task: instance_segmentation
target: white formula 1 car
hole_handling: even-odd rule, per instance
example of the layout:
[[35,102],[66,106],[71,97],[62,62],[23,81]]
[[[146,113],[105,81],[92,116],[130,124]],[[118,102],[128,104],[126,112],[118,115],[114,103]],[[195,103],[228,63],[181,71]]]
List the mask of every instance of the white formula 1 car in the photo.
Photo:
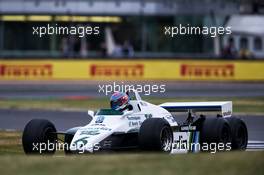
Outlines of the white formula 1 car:
[[[246,149],[248,140],[247,128],[245,124],[241,119],[231,116],[232,112],[232,102],[172,102],[155,105],[142,100],[137,91],[132,91],[134,99],[129,101],[129,109],[124,112],[108,109],[99,109],[95,115],[93,111],[87,111],[92,118],[91,122],[86,125],[72,128],[64,132],[57,132],[55,126],[47,120],[43,119],[32,119],[25,127],[22,138],[23,147],[26,154],[37,153],[54,153],[58,147],[53,145],[58,145],[58,134],[64,134],[63,147],[65,153],[92,153],[104,151],[126,151],[130,150],[145,151],[158,151],[172,153],[181,153],[217,150]],[[174,112],[185,112],[186,117],[186,121],[181,123],[177,122],[177,115],[173,115]],[[219,111],[215,117],[206,117],[201,113],[198,117],[195,113],[216,111]]]

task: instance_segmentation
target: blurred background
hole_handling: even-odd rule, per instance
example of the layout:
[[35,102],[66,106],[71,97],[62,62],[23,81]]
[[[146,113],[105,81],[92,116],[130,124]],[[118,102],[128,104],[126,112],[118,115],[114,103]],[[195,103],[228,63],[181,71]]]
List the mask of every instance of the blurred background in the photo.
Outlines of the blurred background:
[[[127,57],[134,58],[170,58],[175,59],[179,58],[204,59],[264,59],[264,48],[263,44],[264,40],[264,1],[260,0],[149,0],[0,0],[0,58],[12,59],[13,58],[54,58],[58,59],[79,58],[85,59],[94,58],[123,58]],[[224,35],[213,38],[205,35],[178,35],[173,38],[168,37],[164,35],[164,26],[177,26],[180,24],[190,24],[190,26],[216,26],[231,26],[232,34],[227,36]],[[100,35],[89,35],[81,38],[77,36],[57,35],[48,35],[41,37],[32,34],[32,27],[41,26],[45,26],[48,24],[62,26],[100,26]]]

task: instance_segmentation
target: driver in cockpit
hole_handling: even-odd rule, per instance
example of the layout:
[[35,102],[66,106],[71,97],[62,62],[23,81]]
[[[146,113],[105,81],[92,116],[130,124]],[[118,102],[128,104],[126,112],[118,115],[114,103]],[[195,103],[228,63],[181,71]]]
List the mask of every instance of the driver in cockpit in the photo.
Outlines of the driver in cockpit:
[[110,99],[110,103],[111,109],[120,111],[131,110],[128,108],[132,105],[129,104],[130,99],[129,97],[126,93],[120,92],[114,92],[114,94],[112,95]]

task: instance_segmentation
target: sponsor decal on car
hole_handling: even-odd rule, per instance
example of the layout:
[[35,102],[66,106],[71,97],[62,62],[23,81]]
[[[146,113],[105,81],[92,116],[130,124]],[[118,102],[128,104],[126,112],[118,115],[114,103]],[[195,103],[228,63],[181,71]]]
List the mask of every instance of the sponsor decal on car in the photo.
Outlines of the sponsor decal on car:
[[85,129],[88,130],[98,130],[107,131],[111,131],[112,129],[107,127],[101,126],[103,127],[90,127]]
[[128,116],[127,119],[130,120],[140,120],[142,118],[139,116]]
[[80,135],[96,135],[100,134],[99,130],[90,130],[86,131],[81,131]]
[[107,126],[105,124],[101,123],[93,123],[95,124],[91,124],[91,126]]
[[180,131],[196,131],[196,126],[186,125],[187,126],[182,126],[180,127]]
[[180,132],[176,132],[172,135],[174,136],[174,140],[172,145],[172,149],[171,153],[187,153],[188,151],[188,137],[187,133],[183,132],[182,133]]
[[233,113],[230,111],[226,111],[228,112],[223,112],[223,116],[226,117],[224,116],[229,116]]
[[140,121],[129,121],[129,127],[137,127],[141,126],[142,122]]

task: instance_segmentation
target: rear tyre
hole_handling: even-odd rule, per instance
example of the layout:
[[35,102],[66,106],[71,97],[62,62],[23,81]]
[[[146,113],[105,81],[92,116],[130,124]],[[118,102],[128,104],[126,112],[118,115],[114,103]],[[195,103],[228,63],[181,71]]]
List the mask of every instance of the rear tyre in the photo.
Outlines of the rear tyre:
[[27,154],[51,154],[55,153],[56,149],[57,138],[56,129],[54,125],[49,121],[44,119],[33,119],[25,126],[22,137],[22,141],[24,152]]
[[231,130],[229,124],[225,119],[221,117],[216,117],[218,118],[206,118],[203,122],[202,127],[201,125],[200,140],[201,150],[204,151],[214,151],[218,150],[219,151],[230,150],[231,148]]
[[140,128],[139,135],[139,145],[142,150],[149,151],[155,151],[170,152],[172,148],[173,136],[172,130],[169,124],[165,119],[161,118],[150,118],[145,120],[142,124]]
[[240,119],[235,117],[229,117],[225,119],[228,121],[231,128],[231,135],[232,139],[231,143],[232,150],[245,150],[247,148],[248,138],[248,133],[246,125],[243,120]]

